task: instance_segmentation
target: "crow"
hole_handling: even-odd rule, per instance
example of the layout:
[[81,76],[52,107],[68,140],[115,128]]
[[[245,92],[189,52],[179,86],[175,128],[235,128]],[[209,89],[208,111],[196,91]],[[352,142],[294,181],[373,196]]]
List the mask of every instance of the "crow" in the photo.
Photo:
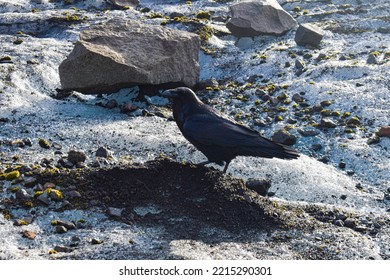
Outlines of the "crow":
[[217,110],[203,103],[191,89],[184,87],[177,88],[163,91],[161,95],[173,99],[173,115],[177,125],[184,137],[206,156],[208,160],[198,164],[203,165],[211,163],[215,163],[219,165],[225,164],[223,171],[225,174],[231,161],[237,156],[250,156],[268,158],[295,159],[299,157],[299,153],[291,148],[275,142],[263,137],[256,131],[246,126],[240,124],[224,116]]

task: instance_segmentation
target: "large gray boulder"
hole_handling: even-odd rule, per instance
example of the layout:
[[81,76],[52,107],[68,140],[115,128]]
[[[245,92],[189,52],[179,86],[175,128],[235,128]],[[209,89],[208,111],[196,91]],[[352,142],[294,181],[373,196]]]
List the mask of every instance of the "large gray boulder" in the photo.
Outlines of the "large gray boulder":
[[199,72],[198,55],[200,47],[200,41],[198,35],[188,32],[175,30],[160,26],[149,25],[136,21],[119,19],[115,19],[94,27],[81,33],[80,38],[76,43],[74,48],[67,58],[59,66],[60,79],[63,90],[74,90],[84,93],[96,93],[113,92],[125,87],[136,85],[157,85],[170,83],[181,84],[192,87],[196,84],[199,78]]
[[238,37],[248,37],[257,36],[261,34],[269,34],[280,35],[297,26],[297,23],[293,17],[282,8],[276,0],[245,0],[235,4],[230,7],[231,15],[231,19],[227,22],[226,26],[232,34]]

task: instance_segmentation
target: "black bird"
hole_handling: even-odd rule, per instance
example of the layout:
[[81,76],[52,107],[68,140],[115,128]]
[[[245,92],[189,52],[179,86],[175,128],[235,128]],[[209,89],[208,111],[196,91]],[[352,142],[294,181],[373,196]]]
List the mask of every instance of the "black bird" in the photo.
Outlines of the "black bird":
[[191,89],[184,87],[163,91],[162,95],[173,99],[173,115],[177,125],[185,138],[190,142],[207,157],[208,160],[199,164],[204,165],[213,162],[220,165],[226,164],[222,172],[225,173],[231,161],[237,156],[249,156],[269,158],[294,159],[299,157],[298,152],[286,146],[277,143],[263,137],[256,131],[250,128],[240,124],[223,116],[220,112],[202,102]]

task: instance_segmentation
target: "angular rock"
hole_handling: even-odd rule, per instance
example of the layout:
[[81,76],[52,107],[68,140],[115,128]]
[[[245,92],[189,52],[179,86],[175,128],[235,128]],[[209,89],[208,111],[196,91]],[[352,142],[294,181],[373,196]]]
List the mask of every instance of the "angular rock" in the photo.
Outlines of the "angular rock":
[[68,231],[66,227],[62,226],[58,226],[60,225],[56,226],[55,231],[56,229],[56,233],[61,233],[59,234],[63,233],[66,233]]
[[69,161],[74,164],[78,163],[79,162],[83,162],[85,161],[87,157],[85,153],[80,151],[70,150],[68,153],[68,161]]
[[325,118],[321,120],[321,127],[329,128],[333,128],[337,127],[337,125],[333,120],[326,118]]
[[367,60],[367,64],[378,64],[377,58],[374,54],[370,54]]
[[249,178],[246,183],[246,186],[247,188],[255,191],[262,196],[266,196],[268,193],[268,191],[271,186],[271,181],[268,179],[259,179]]
[[231,15],[231,19],[227,22],[226,26],[232,34],[238,37],[250,37],[262,34],[271,34],[280,35],[297,26],[297,24],[294,18],[282,8],[276,0],[246,0],[236,3],[230,7]]
[[390,137],[390,126],[382,126],[379,130],[377,134],[377,136],[382,137]]
[[25,230],[27,231],[23,231],[22,234],[22,236],[28,239],[33,240],[36,238],[37,234],[35,231]]
[[272,140],[278,143],[280,143],[286,145],[292,145],[296,143],[296,136],[291,134],[287,131],[283,130],[277,130],[272,137]]
[[76,44],[73,50],[59,67],[60,80],[63,90],[76,90],[84,93],[115,92],[121,88],[140,85],[183,84],[192,88],[197,82],[199,77],[198,55],[200,48],[200,40],[198,35],[191,33],[154,25],[149,25],[136,21],[120,19],[115,19],[83,31],[80,35],[80,39]]
[[300,24],[296,32],[295,37],[295,41],[298,45],[302,45],[302,46],[306,45],[310,45],[316,47],[319,45],[323,37],[323,30],[320,28],[311,24],[307,23],[305,24]]
[[74,249],[64,246],[62,246],[58,245],[54,247],[54,250],[58,252],[69,253],[73,251]]
[[68,230],[76,229],[76,226],[73,222],[69,221],[61,220],[57,220],[56,223],[57,226],[62,226],[66,228]]
[[122,213],[124,209],[123,208],[119,208],[109,207],[107,209],[107,213],[109,216],[116,217],[121,217],[122,215]]
[[122,8],[135,7],[139,4],[139,0],[109,0],[115,7]]

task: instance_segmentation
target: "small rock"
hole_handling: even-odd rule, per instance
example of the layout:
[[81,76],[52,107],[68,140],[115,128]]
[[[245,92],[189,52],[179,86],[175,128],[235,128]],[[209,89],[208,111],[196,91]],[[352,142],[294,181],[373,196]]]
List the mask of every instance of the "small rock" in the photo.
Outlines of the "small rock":
[[374,135],[374,136],[370,138],[367,140],[367,144],[370,145],[376,144],[380,142],[380,138],[376,135]]
[[57,202],[62,200],[64,197],[62,193],[58,190],[57,190],[54,189],[50,191],[49,196],[53,201],[57,201]]
[[345,169],[346,165],[346,163],[341,161],[340,163],[339,161],[338,167],[341,169]]
[[106,148],[104,147],[99,147],[95,153],[95,156],[98,157],[107,158],[111,156],[112,154],[112,152]]
[[378,64],[378,62],[376,56],[374,54],[370,54],[367,60],[367,64]]
[[135,111],[139,108],[136,105],[130,103],[120,106],[120,112],[123,113],[130,113]]
[[72,242],[80,242],[81,240],[81,238],[75,235],[76,236],[72,236],[71,239]]
[[56,225],[59,226],[64,226],[67,230],[71,230],[76,229],[76,225],[73,222],[64,220],[56,220]]
[[302,136],[307,137],[316,136],[321,133],[320,132],[318,129],[314,128],[307,127],[303,129],[299,129],[298,131]]
[[18,219],[14,221],[13,225],[16,226],[22,226],[30,224],[25,220],[23,219]]
[[51,143],[47,140],[43,138],[40,138],[38,144],[39,142],[39,146],[46,149],[50,149],[51,145]]
[[382,126],[377,133],[377,136],[382,137],[390,137],[390,126]]
[[359,225],[361,226],[357,226],[353,229],[359,232],[364,233],[367,231],[367,227],[365,226]]
[[300,103],[304,101],[304,98],[299,94],[297,93],[292,96],[292,100],[296,102],[296,103]]
[[22,236],[31,240],[34,240],[36,238],[37,234],[35,231],[25,230],[27,231],[23,231],[22,234]]
[[298,59],[295,60],[295,65],[296,69],[301,70],[305,68],[305,63],[302,61]]
[[75,168],[85,168],[86,166],[87,165],[83,162],[77,162],[75,166],[77,167]]
[[322,128],[323,127],[328,128],[333,128],[337,127],[337,124],[335,123],[330,119],[325,118],[323,119],[322,119],[320,124]]
[[61,158],[58,162],[62,167],[70,169],[73,168],[74,164],[68,160],[65,160]]
[[335,220],[334,224],[337,226],[342,227],[344,226],[344,222],[341,220]]
[[32,197],[24,188],[20,188],[16,191],[15,195],[16,199],[24,201],[24,200],[28,200],[32,198]]
[[81,151],[70,150],[68,153],[68,159],[71,163],[75,164],[79,162],[83,162],[85,161],[87,157],[85,153]]
[[44,191],[45,190],[49,189],[53,189],[57,186],[55,184],[50,182],[46,182],[43,186]]
[[66,233],[68,231],[66,227],[64,226],[57,225],[55,229],[56,231],[56,233],[63,234],[61,233]]
[[118,107],[118,102],[114,99],[110,99],[105,105],[106,108],[111,109]]
[[313,151],[318,151],[322,149],[322,145],[317,143],[315,145],[314,143],[311,147],[311,149],[315,150]]
[[81,195],[78,191],[74,190],[67,192],[66,196],[69,198],[80,198],[81,196]]
[[268,179],[259,179],[249,178],[246,183],[246,186],[247,188],[255,191],[262,196],[266,196],[270,187],[271,187],[271,181]]
[[352,170],[347,170],[346,173],[347,171],[347,175],[351,176],[355,174],[356,173]]
[[58,252],[69,253],[73,251],[74,249],[64,246],[60,246],[58,245],[54,247],[54,250]]
[[358,183],[354,186],[359,190],[363,190],[363,185],[362,187],[361,183]]
[[93,238],[91,241],[92,246],[93,245],[101,244],[104,242],[101,240]]
[[295,37],[295,42],[299,45],[310,45],[316,47],[319,45],[323,37],[323,30],[320,28],[311,24],[307,23],[305,24],[300,24],[296,32]]
[[211,79],[202,80],[197,83],[196,88],[199,90],[203,90],[209,88],[217,88],[219,85],[218,81],[215,78],[211,78]]
[[25,187],[30,188],[35,186],[37,182],[37,179],[33,177],[26,177],[25,176],[24,181],[23,183]]
[[295,144],[297,139],[295,135],[290,134],[288,131],[284,130],[277,130],[272,137],[272,140],[278,143],[280,143],[286,145],[291,145]]
[[107,213],[109,216],[116,217],[121,217],[122,215],[122,213],[124,209],[123,208],[119,208],[109,207],[107,209]]
[[53,141],[52,146],[57,150],[61,150],[62,149],[62,145],[58,144],[60,143],[54,142]]
[[174,11],[176,12],[171,12],[173,13],[169,14],[169,16],[171,19],[184,17],[185,15],[184,13],[178,12]]
[[348,196],[344,194],[340,196],[340,199],[345,200],[347,197]]
[[357,223],[358,222],[354,219],[352,218],[348,218],[344,220],[344,222],[345,226],[349,228],[353,228],[356,227]]
[[22,140],[23,142],[26,146],[30,146],[31,147],[32,146],[32,142],[30,138],[25,138]]

